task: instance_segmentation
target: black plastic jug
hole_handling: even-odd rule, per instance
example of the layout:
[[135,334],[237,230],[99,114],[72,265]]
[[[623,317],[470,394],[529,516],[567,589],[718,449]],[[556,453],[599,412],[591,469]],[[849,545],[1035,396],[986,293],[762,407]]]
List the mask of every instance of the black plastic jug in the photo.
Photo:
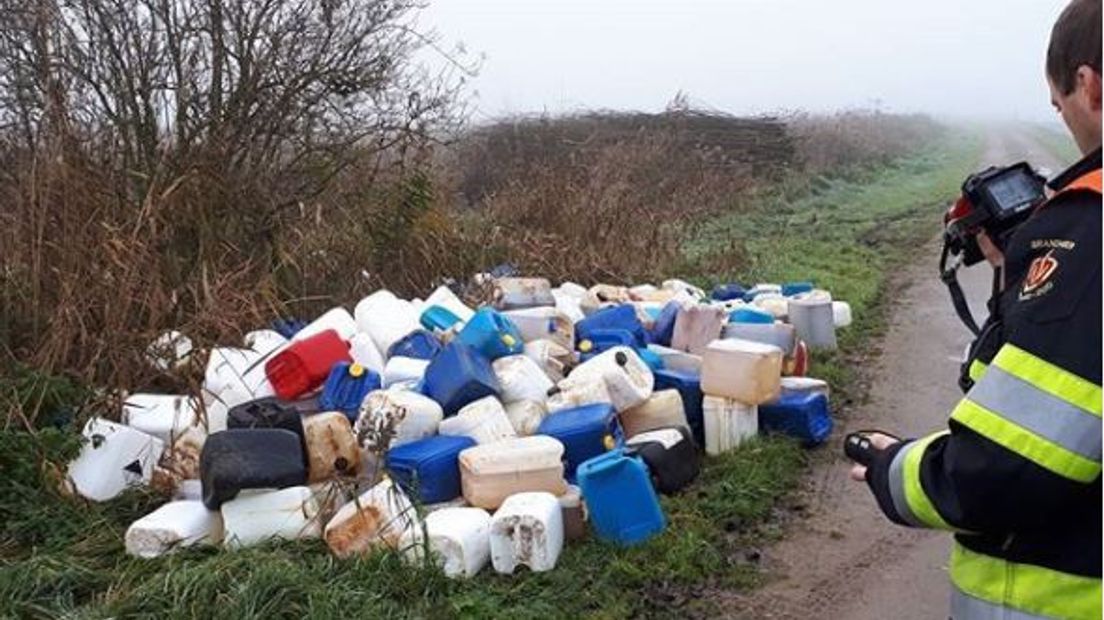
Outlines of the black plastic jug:
[[206,440],[200,458],[200,473],[203,503],[211,510],[218,510],[223,503],[232,499],[243,489],[277,489],[306,484],[308,477],[307,467],[301,438],[289,430],[269,428],[232,429],[212,434]]
[[626,454],[639,456],[647,466],[656,490],[665,495],[676,494],[693,482],[701,471],[701,456],[689,429],[682,426],[672,426],[644,432],[636,435],[627,441],[625,449]]
[[253,429],[274,428],[287,430],[296,434],[301,440],[305,439],[301,415],[298,409],[291,404],[274,397],[268,397],[251,401],[234,406],[228,411],[227,424],[227,429]]

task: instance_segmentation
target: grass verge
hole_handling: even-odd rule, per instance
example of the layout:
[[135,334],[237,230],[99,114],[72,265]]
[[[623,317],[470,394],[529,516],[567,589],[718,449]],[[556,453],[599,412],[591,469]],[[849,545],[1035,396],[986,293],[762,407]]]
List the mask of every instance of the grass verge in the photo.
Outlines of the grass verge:
[[[701,480],[682,496],[662,499],[670,526],[661,536],[640,547],[621,549],[589,540],[567,549],[554,572],[503,577],[488,570],[471,581],[450,581],[434,570],[409,566],[393,555],[381,554],[345,561],[333,559],[319,542],[267,546],[231,553],[195,549],[152,562],[125,556],[122,541],[126,525],[149,510],[157,499],[137,491],[107,505],[87,505],[53,493],[56,470],[43,464],[64,461],[75,449],[68,432],[42,430],[37,437],[0,430],[0,518],[6,522],[0,544],[0,616],[191,617],[277,617],[391,616],[414,617],[606,617],[710,615],[713,606],[704,594],[711,588],[745,588],[755,581],[756,571],[740,554],[801,474],[807,457],[792,441],[765,436],[728,455],[707,461]],[[700,282],[811,279],[852,303],[858,321],[841,337],[843,351],[859,348],[878,327],[884,282],[892,267],[927,237],[938,219],[939,201],[950,196],[977,154],[978,140],[973,136],[954,136],[927,150],[887,167],[855,172],[840,178],[793,182],[731,214],[694,227],[685,250],[687,273],[696,273]],[[838,355],[817,357],[815,372],[846,391],[851,375]],[[713,272],[703,266],[730,250],[746,255],[749,267],[739,273]],[[735,249],[731,239],[745,240]]]

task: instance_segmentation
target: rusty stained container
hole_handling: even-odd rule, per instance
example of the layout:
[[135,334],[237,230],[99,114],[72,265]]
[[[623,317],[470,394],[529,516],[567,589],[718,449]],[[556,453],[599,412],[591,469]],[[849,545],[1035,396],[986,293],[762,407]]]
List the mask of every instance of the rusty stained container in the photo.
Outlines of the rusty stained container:
[[562,550],[564,539],[564,526],[561,505],[554,495],[544,492],[525,492],[510,496],[496,512],[491,522],[490,545],[492,564],[497,573],[512,574],[519,565],[525,565],[535,572],[543,572],[553,569]]
[[496,443],[480,445],[464,450],[459,457],[463,496],[473,506],[488,509],[498,508],[508,496],[521,492],[545,491],[558,496],[566,491],[563,460],[564,446],[556,439],[541,434],[528,437],[502,440]]
[[208,434],[200,427],[188,427],[163,454],[158,465],[152,472],[150,484],[153,488],[170,495],[175,495],[181,483],[185,480],[196,479],[200,478],[200,456]]
[[361,458],[357,441],[350,422],[342,412],[329,412],[305,417],[303,423],[307,452],[309,483],[321,482],[336,476],[355,476],[359,468]]
[[574,485],[568,485],[565,493],[559,496],[558,500],[561,507],[564,531],[565,542],[574,542],[586,537],[586,511],[580,488]]
[[389,479],[384,480],[341,508],[325,527],[323,537],[334,555],[341,558],[367,553],[378,547],[401,549],[404,535],[418,537],[412,531],[421,529],[415,509],[407,495]]
[[493,283],[492,298],[492,303],[495,309],[502,310],[515,310],[539,307],[555,307],[555,300],[551,292],[552,287],[549,281],[544,278],[505,277],[495,279]]

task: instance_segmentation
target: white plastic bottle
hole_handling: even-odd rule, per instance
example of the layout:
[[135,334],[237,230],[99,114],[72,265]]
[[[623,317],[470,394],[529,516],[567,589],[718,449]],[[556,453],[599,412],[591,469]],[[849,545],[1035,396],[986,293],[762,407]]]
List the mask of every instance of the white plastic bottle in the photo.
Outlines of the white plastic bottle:
[[160,439],[127,426],[99,418],[92,418],[86,423],[82,433],[85,443],[78,457],[68,465],[68,479],[76,492],[89,499],[102,502],[112,499],[129,487],[148,485],[154,469],[164,450],[164,444]]
[[369,334],[363,332],[359,332],[354,335],[350,341],[350,354],[356,363],[382,376],[385,371],[385,367],[386,363],[384,357]]
[[305,486],[296,486],[279,490],[242,494],[230,501],[223,503],[220,510],[222,515],[224,528],[224,546],[231,549],[247,547],[275,538],[289,540],[316,538],[320,535],[319,507],[310,488]]
[[155,558],[187,546],[218,544],[222,538],[222,524],[220,512],[208,510],[201,501],[191,500],[169,502],[131,524],[125,535],[125,548],[127,553],[133,556],[144,558]]
[[705,396],[703,400],[703,408],[705,448],[707,454],[716,456],[736,448],[758,434],[758,409],[756,405],[747,405],[731,399],[714,396]]
[[380,290],[361,300],[357,305],[354,312],[356,323],[360,331],[369,334],[380,352],[387,352],[395,342],[421,327],[419,321],[420,316],[412,304],[408,301],[400,299],[387,290]]
[[401,356],[395,356],[390,358],[385,366],[382,378],[383,388],[389,388],[402,385],[409,386],[417,384],[424,376],[430,362],[426,360],[412,358]]
[[601,376],[604,380],[610,397],[610,401],[619,412],[635,406],[645,401],[651,396],[654,386],[654,376],[649,368],[630,347],[618,346],[607,350],[575,368],[569,375],[568,382],[583,381]]
[[560,503],[554,495],[544,492],[526,492],[510,496],[495,513],[491,524],[490,545],[493,568],[499,573],[512,574],[519,565],[525,565],[535,572],[544,572],[554,568],[563,546],[564,538],[563,518]]
[[471,437],[479,444],[487,444],[516,437],[516,433],[506,414],[501,402],[494,396],[488,396],[473,402],[461,408],[457,415],[443,420],[438,427],[440,435],[465,436]]
[[134,394],[127,397],[123,404],[121,420],[131,427],[159,438],[169,445],[187,429],[197,423],[197,403],[191,397],[178,395],[150,394]]
[[292,337],[292,341],[297,342],[318,334],[324,331],[331,330],[335,331],[342,340],[350,340],[358,331],[357,323],[347,310],[342,307],[335,307],[328,311],[306,326]]
[[543,402],[547,397],[548,390],[552,388],[554,384],[536,362],[524,355],[513,355],[500,358],[493,362],[493,368],[499,383],[501,400],[506,403],[525,401]]
[[[490,531],[491,515],[482,509],[469,507],[446,507],[433,512],[426,517],[425,526],[429,548],[446,575],[451,578],[474,576],[490,562]],[[417,560],[423,557],[423,547],[419,536],[411,532],[402,541],[403,551],[409,559]]]
[[391,448],[437,434],[438,428],[443,418],[443,408],[435,401],[419,393],[406,390],[376,390],[368,394],[361,405],[355,427],[356,436],[362,439],[362,446],[366,448],[381,446],[384,442]]

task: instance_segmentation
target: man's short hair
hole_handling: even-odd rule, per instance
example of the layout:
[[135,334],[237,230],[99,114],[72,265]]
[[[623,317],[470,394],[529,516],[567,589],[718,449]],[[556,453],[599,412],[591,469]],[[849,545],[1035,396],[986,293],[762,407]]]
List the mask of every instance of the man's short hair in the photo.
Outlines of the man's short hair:
[[1082,66],[1089,66],[1097,73],[1101,73],[1101,0],[1073,0],[1062,13],[1053,27],[1047,55],[1046,69],[1048,75],[1062,95],[1069,95],[1076,86],[1076,77],[1078,69]]

